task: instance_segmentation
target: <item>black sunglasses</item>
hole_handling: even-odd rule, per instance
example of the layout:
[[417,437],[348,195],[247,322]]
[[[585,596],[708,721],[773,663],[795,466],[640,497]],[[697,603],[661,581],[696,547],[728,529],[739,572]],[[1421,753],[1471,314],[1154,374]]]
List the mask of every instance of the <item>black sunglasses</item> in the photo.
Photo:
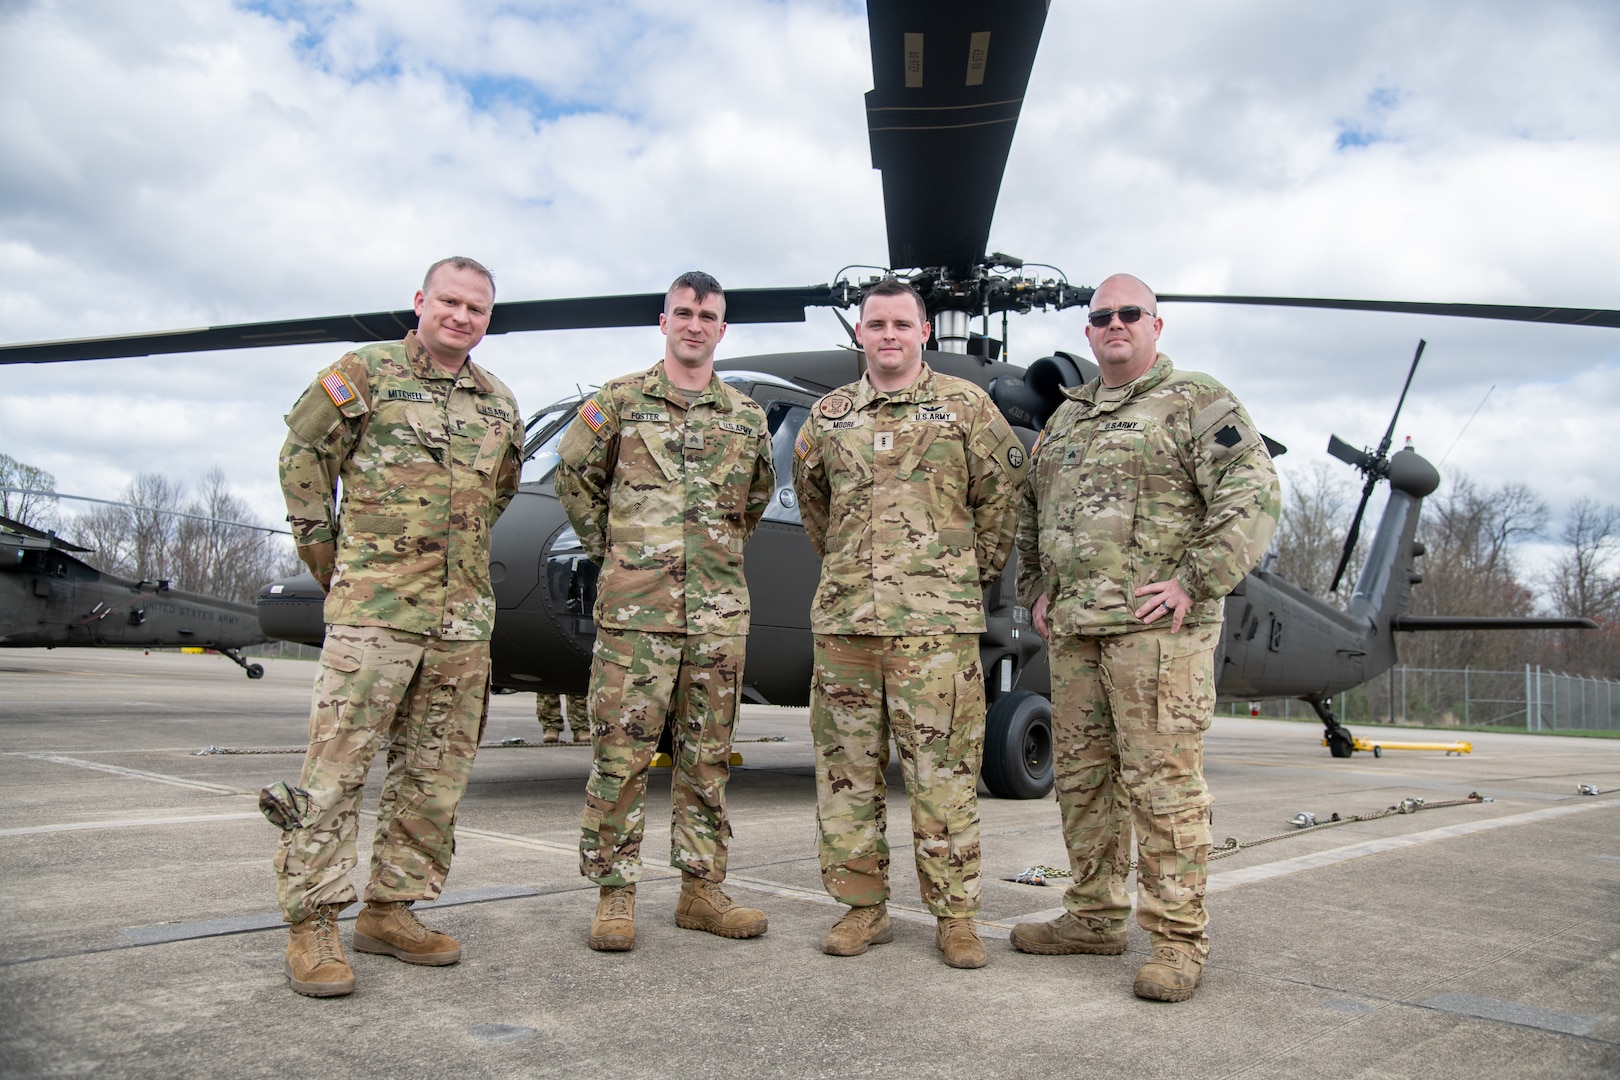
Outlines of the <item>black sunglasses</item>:
[[1109,326],[1116,314],[1121,322],[1128,325],[1136,323],[1144,314],[1151,318],[1157,316],[1152,312],[1148,312],[1139,306],[1127,306],[1116,309],[1106,309],[1092,312],[1087,316],[1091,326],[1098,328],[1103,328]]

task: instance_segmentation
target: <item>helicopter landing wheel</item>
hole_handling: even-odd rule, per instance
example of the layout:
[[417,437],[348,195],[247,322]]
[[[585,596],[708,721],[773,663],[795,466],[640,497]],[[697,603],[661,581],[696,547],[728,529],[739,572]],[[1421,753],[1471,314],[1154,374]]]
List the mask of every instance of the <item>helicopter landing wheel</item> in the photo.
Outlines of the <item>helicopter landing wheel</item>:
[[263,677],[264,669],[262,665],[255,663],[246,665],[245,670],[248,679],[259,679]]
[[1341,731],[1334,731],[1326,735],[1331,756],[1337,758],[1350,758],[1354,751],[1352,738],[1348,733]]
[[1054,765],[1050,702],[1044,696],[1025,690],[1017,690],[1001,695],[987,713],[982,777],[991,794],[999,798],[1016,799],[1040,799],[1051,791],[1054,780]]

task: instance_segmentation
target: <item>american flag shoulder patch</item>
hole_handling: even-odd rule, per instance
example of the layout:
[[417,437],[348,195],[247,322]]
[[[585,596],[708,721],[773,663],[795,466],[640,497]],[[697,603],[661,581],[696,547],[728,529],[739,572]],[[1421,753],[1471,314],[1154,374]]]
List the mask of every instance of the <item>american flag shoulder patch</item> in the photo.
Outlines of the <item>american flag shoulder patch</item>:
[[586,400],[579,410],[579,416],[594,433],[600,433],[601,429],[608,423],[608,418],[598,405],[594,397]]
[[810,450],[810,445],[802,429],[795,439],[794,450],[797,457],[802,460],[807,456]]
[[340,409],[357,397],[356,393],[340,372],[334,370],[321,378],[320,383],[336,406]]
[[1043,429],[1038,435],[1036,440],[1030,451],[1029,457],[1033,459],[1035,455],[1039,452],[1045,433]]

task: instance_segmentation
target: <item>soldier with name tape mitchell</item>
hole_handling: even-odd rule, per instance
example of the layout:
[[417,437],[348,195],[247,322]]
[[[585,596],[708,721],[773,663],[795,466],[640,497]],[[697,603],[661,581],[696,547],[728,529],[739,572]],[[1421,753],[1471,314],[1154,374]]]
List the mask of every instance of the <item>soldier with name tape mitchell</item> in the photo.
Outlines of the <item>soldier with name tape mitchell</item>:
[[979,906],[979,824],[976,793],[984,737],[985,699],[977,637],[985,628],[983,589],[998,576],[1011,550],[1018,492],[1026,464],[1024,448],[988,395],[971,382],[934,372],[921,358],[930,331],[922,299],[909,284],[888,278],[865,292],[857,334],[867,360],[864,378],[822,397],[803,425],[795,446],[795,486],[807,537],[824,562],[811,613],[814,661],[810,721],[816,750],[819,856],[824,887],[849,909],[822,941],[829,955],[856,955],[891,939],[884,773],[891,729],[901,756],[923,902],[937,918],[936,943],[951,967],[982,967],[987,956],[972,923]]
[[1208,952],[1204,899],[1210,841],[1210,796],[1202,774],[1202,734],[1212,720],[1216,695],[1213,659],[1222,622],[1223,599],[1256,564],[1275,530],[1279,508],[1278,479],[1264,442],[1231,392],[1207,374],[1178,371],[1156,347],[1162,325],[1153,293],[1135,277],[1115,274],[1095,290],[1086,332],[1102,374],[1066,396],[1037,441],[1018,519],[1018,594],[1047,643],[1052,679],[1056,787],[1074,881],[1064,895],[1065,914],[1050,922],[1017,924],[1011,936],[1016,949],[1040,954],[1123,954],[1131,905],[1126,889],[1133,822],[1138,842],[1137,922],[1152,935],[1152,954],[1137,973],[1133,991],[1142,998],[1179,1002],[1193,996]]
[[357,898],[348,876],[356,861],[359,802],[371,762],[383,744],[389,748],[364,909],[355,925],[354,947],[429,966],[455,963],[461,951],[454,937],[424,928],[411,911],[412,901],[437,899],[452,861],[455,812],[467,783],[487,712],[494,602],[489,571],[489,531],[518,489],[524,427],[515,400],[504,384],[468,358],[488,327],[495,294],[492,275],[472,259],[453,257],[430,266],[414,302],[419,325],[400,342],[368,345],[350,352],[320,374],[285,417],[289,430],[280,458],[281,481],[298,554],[325,590],[326,633],[312,709],[309,746],[297,792],[273,784],[260,803],[284,830],[274,862],[280,906],[291,928],[285,969],[293,989],[310,997],[347,995],[355,984],[336,932],[336,914]]
[[600,567],[594,613],[596,632],[587,705],[594,757],[581,819],[580,872],[599,885],[599,904],[586,944],[599,951],[625,951],[634,947],[634,899],[639,878],[647,771],[667,721],[671,725],[674,763],[671,864],[683,870],[676,925],[733,938],[756,937],[768,928],[764,912],[739,906],[721,890],[731,832],[725,801],[733,731],[738,713],[751,605],[743,572],[743,548],[768,505],[775,486],[768,426],[761,407],[713,373],[713,354],[725,331],[725,297],[715,278],[693,270],[672,283],[658,324],[665,337],[665,357],[648,370],[611,380],[584,402],[560,443],[555,488],[584,549]]

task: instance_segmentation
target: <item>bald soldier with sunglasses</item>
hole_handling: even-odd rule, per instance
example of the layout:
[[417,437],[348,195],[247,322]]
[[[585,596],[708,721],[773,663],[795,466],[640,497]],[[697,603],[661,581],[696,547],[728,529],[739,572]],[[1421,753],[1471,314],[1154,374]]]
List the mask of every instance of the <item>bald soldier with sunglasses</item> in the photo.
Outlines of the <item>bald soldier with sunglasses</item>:
[[1056,786],[1074,882],[1064,895],[1065,914],[1051,922],[1018,924],[1010,936],[1015,947],[1030,954],[1123,954],[1131,905],[1126,889],[1133,823],[1138,841],[1137,921],[1152,937],[1151,955],[1135,975],[1134,994],[1147,1000],[1182,1001],[1194,995],[1208,951],[1204,899],[1210,841],[1210,796],[1202,774],[1202,734],[1211,722],[1216,695],[1213,661],[1223,616],[1223,599],[1257,563],[1276,527],[1280,490],[1269,452],[1239,402],[1219,382],[1201,373],[1178,371],[1156,345],[1163,326],[1153,292],[1141,281],[1123,273],[1106,279],[1092,297],[1087,336],[1102,374],[1074,391],[1047,423],[1034,449],[1016,533],[1019,598],[1048,644],[1052,681]]

